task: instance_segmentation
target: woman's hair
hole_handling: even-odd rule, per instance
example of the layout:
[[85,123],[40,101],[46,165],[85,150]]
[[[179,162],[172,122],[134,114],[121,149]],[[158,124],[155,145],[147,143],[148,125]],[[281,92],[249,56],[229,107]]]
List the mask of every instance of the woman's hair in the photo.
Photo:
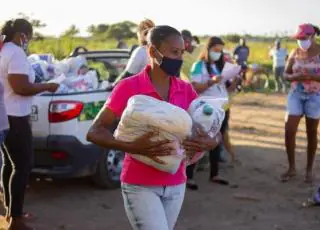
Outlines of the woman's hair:
[[315,36],[320,36],[320,30],[318,26],[312,25],[313,29],[314,27],[315,32]]
[[153,21],[149,19],[144,19],[146,20],[141,21],[138,26],[138,32],[140,35],[140,37],[142,45],[146,45],[147,43],[146,38],[148,33],[151,28],[155,27],[155,25]]
[[198,36],[193,36],[193,40],[196,41],[196,42],[199,46],[200,43],[200,40]]
[[[213,36],[215,37],[210,37],[204,49],[200,55],[199,59],[202,61],[204,61],[206,63],[206,67],[208,71],[209,74],[213,74],[212,73],[211,63],[212,61],[209,54],[210,53],[210,49],[216,45],[222,45],[226,44],[222,41],[222,39],[218,37]],[[216,66],[219,71],[222,71],[223,68],[225,63],[224,53],[222,51],[222,55],[221,55],[219,60],[215,61]]]
[[153,45],[157,48],[160,48],[161,44],[165,41],[170,37],[175,35],[177,36],[181,36],[181,34],[179,31],[172,27],[165,25],[161,25],[163,26],[157,26],[153,28],[149,31],[148,38],[147,37],[148,44]]
[[7,21],[3,27],[2,26],[1,34],[6,36],[4,42],[9,42],[13,40],[15,34],[18,33],[23,33],[27,35],[32,35],[33,31],[33,29],[31,23],[24,19],[17,19],[13,21],[11,20]]

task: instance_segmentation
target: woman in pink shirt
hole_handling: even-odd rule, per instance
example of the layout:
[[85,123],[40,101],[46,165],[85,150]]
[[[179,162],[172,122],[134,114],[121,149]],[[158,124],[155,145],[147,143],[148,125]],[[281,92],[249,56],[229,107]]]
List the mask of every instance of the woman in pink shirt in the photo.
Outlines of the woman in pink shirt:
[[[163,100],[187,110],[190,104],[197,96],[191,85],[177,78],[182,64],[182,57],[184,50],[184,43],[180,33],[174,28],[167,26],[158,26],[150,30],[148,37],[148,53],[151,65],[149,65],[140,73],[132,77],[122,80],[116,87],[107,101],[105,106],[95,120],[87,135],[88,140],[102,147],[113,149],[118,149],[128,153],[145,155],[159,162],[157,156],[168,155],[171,150],[167,145],[168,141],[153,142],[149,139],[157,133],[149,133],[141,137],[130,143],[115,140],[109,129],[116,119],[120,118],[131,96],[139,94],[151,96],[160,100]],[[175,175],[160,171],[152,167],[135,160],[130,155],[126,154],[122,170],[121,178],[122,184],[122,193],[126,212],[132,228],[138,230],[172,230],[175,224],[181,208],[184,198],[186,177],[185,172],[185,162],[182,162],[179,169]],[[213,149],[218,145],[215,137],[213,138],[199,131],[197,136],[184,141],[183,145],[188,154],[192,155],[198,151],[204,151]]]

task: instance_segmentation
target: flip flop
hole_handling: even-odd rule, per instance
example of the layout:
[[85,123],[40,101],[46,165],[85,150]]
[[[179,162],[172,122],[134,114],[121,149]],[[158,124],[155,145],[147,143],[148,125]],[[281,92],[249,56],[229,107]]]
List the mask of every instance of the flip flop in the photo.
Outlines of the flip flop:
[[216,183],[221,185],[225,185],[228,186],[229,184],[229,182],[228,181],[221,178],[213,178],[209,180],[213,183]]
[[281,176],[281,182],[285,183],[286,182],[287,182],[296,177],[296,173],[293,173],[287,172],[282,175]]

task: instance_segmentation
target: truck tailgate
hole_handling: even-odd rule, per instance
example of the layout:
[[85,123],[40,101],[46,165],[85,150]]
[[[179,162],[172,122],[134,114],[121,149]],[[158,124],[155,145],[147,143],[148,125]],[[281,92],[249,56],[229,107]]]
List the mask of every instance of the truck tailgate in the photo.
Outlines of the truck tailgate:
[[52,99],[52,95],[50,94],[42,94],[44,95],[39,95],[34,97],[34,98],[32,106],[32,111],[30,119],[31,121],[33,136],[42,138],[47,137],[50,133],[50,129],[48,117],[49,105]]

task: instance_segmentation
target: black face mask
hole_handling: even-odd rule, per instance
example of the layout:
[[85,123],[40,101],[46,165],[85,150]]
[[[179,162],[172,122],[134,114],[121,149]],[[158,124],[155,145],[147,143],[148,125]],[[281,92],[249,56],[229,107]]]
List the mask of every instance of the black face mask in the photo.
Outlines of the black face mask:
[[169,58],[164,56],[157,50],[157,51],[162,57],[162,59],[159,66],[164,72],[170,76],[174,76],[176,77],[180,76],[180,72],[183,62],[183,60]]

